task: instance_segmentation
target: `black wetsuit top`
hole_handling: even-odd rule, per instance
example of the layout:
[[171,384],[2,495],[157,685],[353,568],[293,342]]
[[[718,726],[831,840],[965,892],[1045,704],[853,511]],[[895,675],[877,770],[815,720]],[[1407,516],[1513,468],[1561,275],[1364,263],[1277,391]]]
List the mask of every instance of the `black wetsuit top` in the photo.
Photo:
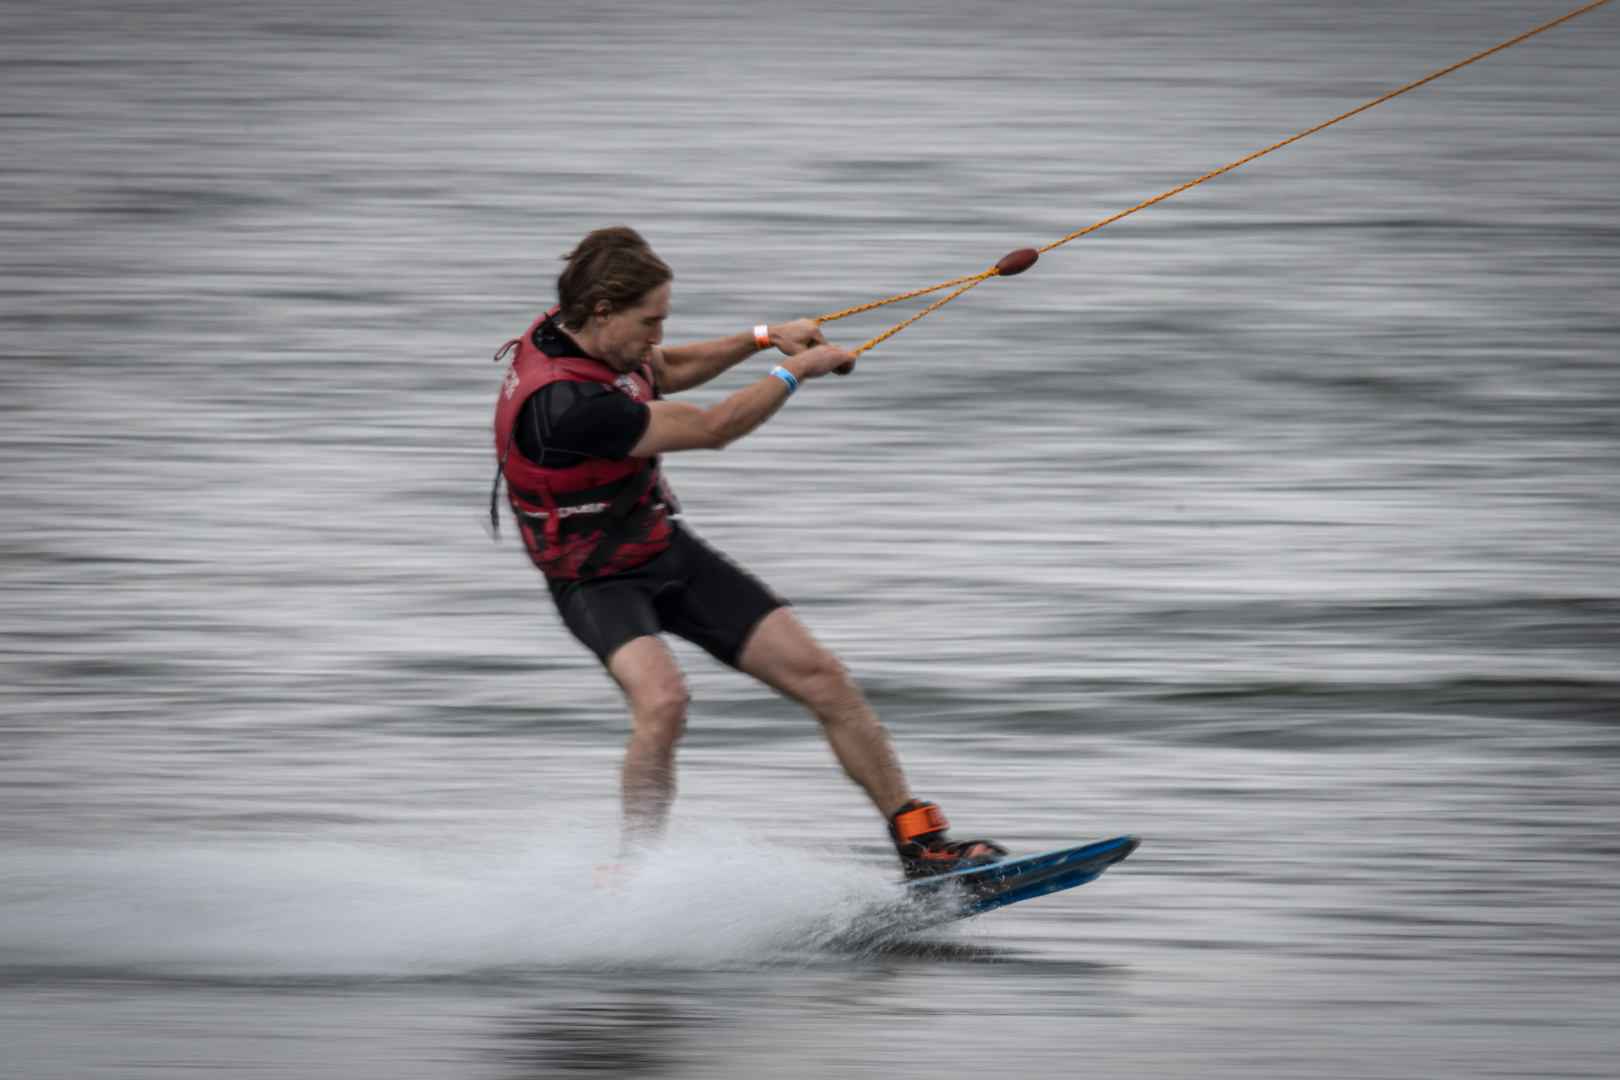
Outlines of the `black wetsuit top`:
[[[529,397],[520,408],[515,424],[515,448],[525,458],[546,468],[564,468],[579,464],[589,456],[616,462],[625,459],[651,422],[648,404],[633,400],[613,388],[599,383],[560,381],[549,384]],[[537,326],[532,338],[535,346],[548,356],[587,356],[551,318]]]

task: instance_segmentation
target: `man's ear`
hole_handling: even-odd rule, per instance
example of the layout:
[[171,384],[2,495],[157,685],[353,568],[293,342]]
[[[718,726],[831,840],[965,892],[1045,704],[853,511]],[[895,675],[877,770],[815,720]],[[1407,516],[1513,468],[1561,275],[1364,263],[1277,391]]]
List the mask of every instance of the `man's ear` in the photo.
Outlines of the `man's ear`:
[[598,316],[605,317],[613,313],[614,307],[611,301],[603,297],[597,301],[593,311],[593,317]]

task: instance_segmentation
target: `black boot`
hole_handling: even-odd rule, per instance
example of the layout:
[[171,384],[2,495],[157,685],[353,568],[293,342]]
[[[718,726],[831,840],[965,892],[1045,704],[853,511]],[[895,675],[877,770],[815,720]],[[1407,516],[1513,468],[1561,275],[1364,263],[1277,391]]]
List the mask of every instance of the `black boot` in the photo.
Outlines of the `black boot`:
[[997,862],[1007,857],[1008,849],[988,839],[952,841],[946,835],[949,824],[942,810],[935,803],[914,799],[904,805],[890,818],[889,825],[906,878],[914,879]]

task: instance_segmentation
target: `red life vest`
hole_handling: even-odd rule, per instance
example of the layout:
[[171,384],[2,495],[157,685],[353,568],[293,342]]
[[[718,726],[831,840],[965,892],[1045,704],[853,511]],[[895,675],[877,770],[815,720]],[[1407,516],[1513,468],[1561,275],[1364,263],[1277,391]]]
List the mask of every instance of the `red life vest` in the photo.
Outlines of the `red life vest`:
[[603,383],[634,400],[649,402],[656,396],[650,366],[622,375],[600,361],[582,356],[550,356],[534,345],[535,331],[558,311],[553,309],[494,355],[497,360],[516,349],[497,396],[494,424],[495,446],[501,458],[500,475],[506,479],[508,497],[531,560],[550,578],[578,580],[619,572],[649,561],[668,547],[674,527],[669,515],[679,509],[662,479],[657,458],[628,457],[618,462],[593,457],[568,467],[548,468],[528,459],[513,448],[516,420],[525,401],[545,386],[560,381]]

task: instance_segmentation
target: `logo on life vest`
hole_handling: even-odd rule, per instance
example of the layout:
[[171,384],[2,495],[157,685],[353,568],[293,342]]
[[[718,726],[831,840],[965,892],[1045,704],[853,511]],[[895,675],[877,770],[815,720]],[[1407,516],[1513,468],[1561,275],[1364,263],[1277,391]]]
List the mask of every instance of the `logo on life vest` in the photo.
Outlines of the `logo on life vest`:
[[519,384],[519,379],[514,367],[509,367],[502,383],[502,388],[505,398],[509,400],[514,394]]
[[622,391],[633,400],[640,400],[640,394],[639,387],[629,374],[622,374],[615,381],[613,385]]

